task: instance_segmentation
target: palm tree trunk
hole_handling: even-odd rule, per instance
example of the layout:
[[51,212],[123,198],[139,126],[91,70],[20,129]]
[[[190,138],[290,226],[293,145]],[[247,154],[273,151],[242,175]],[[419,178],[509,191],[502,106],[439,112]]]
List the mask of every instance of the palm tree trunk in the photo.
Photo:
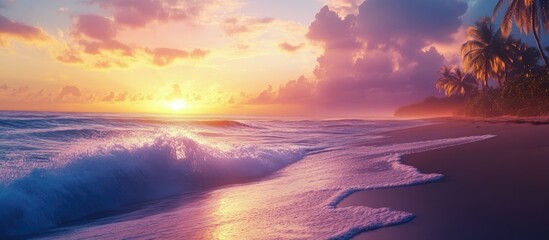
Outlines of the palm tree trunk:
[[486,94],[488,90],[488,67],[486,67],[485,72],[485,80],[483,84],[483,90]]
[[535,14],[532,14],[532,28],[533,32],[536,42],[537,46],[545,65],[548,76],[549,74],[549,65],[548,60],[545,54],[542,46],[541,46],[539,34],[535,24],[536,23]]

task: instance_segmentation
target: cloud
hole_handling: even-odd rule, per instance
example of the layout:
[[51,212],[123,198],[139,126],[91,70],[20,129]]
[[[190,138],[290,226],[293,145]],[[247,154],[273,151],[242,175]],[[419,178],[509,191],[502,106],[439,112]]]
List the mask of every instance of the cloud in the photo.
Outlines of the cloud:
[[9,19],[1,15],[0,16],[0,46],[6,46],[7,44],[6,39],[15,39],[27,42],[45,42],[50,40],[47,34],[38,28],[24,24],[9,20]]
[[73,26],[72,34],[78,37],[85,36],[96,40],[103,41],[110,40],[115,38],[118,32],[117,28],[112,20],[101,16],[90,14],[82,15],[76,17],[75,22]]
[[226,35],[236,35],[248,33],[260,30],[273,22],[275,19],[267,17],[265,18],[251,18],[227,18],[223,23],[222,27]]
[[268,85],[266,89],[261,92],[255,97],[246,101],[245,104],[259,105],[268,104],[272,104],[276,103],[275,99],[277,94],[273,89],[272,85]]
[[323,48],[323,52],[317,59],[317,64],[313,72],[314,80],[299,79],[291,81],[275,90],[271,86],[249,101],[250,104],[260,104],[290,102],[311,106],[307,109],[326,111],[363,111],[393,108],[410,101],[414,101],[432,94],[438,94],[433,84],[437,77],[437,71],[447,61],[435,46],[437,44],[449,44],[453,42],[453,34],[457,33],[462,25],[462,15],[467,11],[467,4],[458,0],[367,0],[360,5],[355,14],[342,16],[327,6],[322,8],[316,15],[306,35],[309,40]]
[[2,84],[1,86],[0,84],[0,90],[8,90],[9,88],[6,84]]
[[253,104],[257,105],[266,104],[285,104],[306,103],[310,103],[314,96],[315,92],[316,84],[310,81],[306,77],[302,76],[297,79],[289,81],[285,84],[282,85],[275,91],[271,85],[270,85],[258,95],[250,99],[246,100],[246,104]]
[[324,44],[331,48],[335,47],[342,48],[349,48],[353,49],[359,47],[359,43],[357,41],[354,26],[356,22],[356,17],[353,15],[349,15],[342,20],[337,13],[331,10],[325,5],[315,17],[315,21],[310,25],[308,33],[305,35],[312,41]]
[[279,103],[292,103],[305,101],[309,101],[311,97],[315,94],[314,89],[315,91],[315,84],[303,76],[298,78],[298,79],[290,81],[280,87],[278,93],[276,100]]
[[188,51],[170,48],[159,48],[155,49],[146,51],[151,55],[153,59],[153,63],[158,66],[164,66],[173,63],[177,59],[197,59],[204,58],[209,52],[205,50],[199,49],[195,49],[189,52]]
[[[110,92],[102,97],[100,99],[101,102],[113,103],[117,103],[129,101],[142,101],[147,99],[142,94],[138,94],[133,96],[132,97],[128,91],[124,91],[124,92],[117,93],[113,92]],[[152,97],[149,99],[147,100],[152,100]]]
[[284,51],[289,52],[295,52],[299,50],[305,46],[305,44],[301,43],[302,44],[293,45],[287,42],[285,42],[280,44],[279,43],[279,48]]
[[108,94],[101,98],[101,101],[106,102],[113,102],[116,96],[114,92],[109,92]]
[[106,69],[110,68],[114,66],[121,68],[125,68],[129,67],[128,64],[125,63],[121,61],[115,60],[100,60],[94,64],[94,67],[100,69]]
[[[113,20],[102,16],[89,14],[77,16],[74,19],[71,32],[71,42],[65,51],[55,58],[60,62],[69,63],[81,63],[85,61],[81,54],[96,55],[101,59],[91,66],[98,68],[109,68],[112,66],[116,66],[124,68],[129,66],[124,61],[134,58],[135,54],[140,48],[130,46],[115,39],[119,32],[117,27]],[[118,59],[112,61],[113,56]],[[107,58],[104,56],[106,53],[109,57]]]
[[56,57],[56,61],[57,60],[64,63],[82,63],[83,61],[83,60],[80,56],[77,51],[73,50],[67,50],[69,51],[64,51],[63,53]]
[[126,90],[125,92],[119,93],[114,100],[114,101],[118,102],[122,102],[126,101],[126,100],[128,96],[128,92]]
[[97,62],[96,62],[94,66],[97,68],[104,69],[110,68],[111,66],[111,62],[109,61],[99,61]]
[[101,54],[102,52],[106,52],[117,53],[123,56],[130,57],[134,55],[135,49],[127,45],[116,40],[95,41],[83,40],[79,40],[78,43],[84,48],[84,52],[88,54],[95,55]]
[[345,16],[351,14],[357,14],[358,12],[358,6],[359,6],[365,1],[363,0],[324,0],[325,4],[331,9],[335,12],[342,16]]
[[137,28],[144,27],[155,22],[182,21],[189,21],[194,20],[206,11],[212,6],[222,5],[227,1],[213,0],[127,0],[88,0],[89,3],[97,5],[113,14],[116,24],[124,27]]
[[[319,90],[322,100],[335,103],[347,103],[359,106],[369,103],[375,97],[383,100],[389,105],[397,105],[396,96],[403,101],[436,93],[432,83],[436,80],[436,73],[446,59],[430,44],[450,42],[454,33],[458,31],[462,23],[460,18],[468,8],[466,4],[456,0],[410,0],[406,1],[390,0],[369,0],[360,5],[358,16],[350,15],[341,20],[334,11],[323,8],[312,24],[307,35],[310,39],[325,44],[324,53],[318,59],[315,75],[319,80]],[[433,21],[432,14],[437,16],[437,21]],[[354,101],[348,101],[350,97]]]
[[135,51],[132,47],[120,42],[115,39],[118,34],[117,28],[111,19],[96,15],[88,14],[78,16],[75,18],[71,34],[78,44],[83,48],[85,53],[93,55],[97,55],[103,52],[109,52],[121,54],[123,56],[133,56]]
[[56,98],[57,101],[61,101],[68,97],[72,96],[73,97],[78,97],[82,96],[81,92],[79,88],[75,86],[64,86],[59,93]]
[[0,102],[7,104],[21,104],[23,103],[37,106],[42,105],[59,106],[59,104],[91,104],[103,102],[112,104],[133,101],[154,101],[155,99],[153,95],[145,95],[141,93],[133,94],[127,91],[117,93],[115,92],[110,92],[107,94],[100,97],[102,95],[95,93],[88,93],[81,91],[81,89],[73,85],[69,85],[61,87],[57,90],[34,89],[24,86],[10,88],[5,85],[0,85],[0,92],[5,92],[6,94],[0,94]]
[[[208,50],[196,49],[189,51],[172,48],[163,47],[151,49],[133,45],[129,45],[118,40],[117,39],[120,27],[115,20],[102,16],[90,14],[75,16],[73,23],[71,34],[71,43],[63,53],[57,56],[57,60],[66,63],[80,63],[93,61],[95,64],[87,65],[95,68],[104,69],[114,67],[127,68],[131,62],[138,62],[143,55],[150,60],[153,65],[160,66],[165,66],[173,63],[179,59],[200,59],[206,57],[209,52]],[[121,1],[114,1],[111,3],[124,4],[134,4]],[[84,53],[89,56],[94,56],[94,58],[82,57],[80,53]]]

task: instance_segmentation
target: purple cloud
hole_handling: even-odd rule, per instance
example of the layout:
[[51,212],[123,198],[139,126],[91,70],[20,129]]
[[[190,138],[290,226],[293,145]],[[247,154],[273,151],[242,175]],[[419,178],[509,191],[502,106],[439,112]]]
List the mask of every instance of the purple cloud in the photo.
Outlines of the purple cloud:
[[250,104],[293,104],[297,103],[310,102],[314,96],[316,85],[303,76],[302,76],[297,79],[288,81],[287,83],[282,85],[276,90],[270,85],[258,95],[250,99],[245,103]]
[[29,42],[36,41],[47,41],[49,38],[43,31],[35,27],[13,21],[10,20],[4,16],[0,15],[0,46],[4,45],[3,42],[5,38],[14,38]]
[[216,4],[216,1],[210,0],[89,0],[90,4],[95,4],[113,13],[115,22],[122,26],[136,28],[147,26],[149,24],[155,22],[180,21],[192,20],[194,18],[198,17],[209,5]]
[[73,32],[73,34],[79,36],[83,35],[96,40],[103,41],[110,40],[116,37],[117,33],[117,29],[113,21],[107,18],[96,15],[89,14],[76,17]]
[[[461,16],[467,11],[467,4],[458,0],[369,0],[361,4],[356,15],[349,15],[342,17],[328,7],[321,9],[310,26],[306,36],[313,42],[323,46],[324,52],[317,58],[317,65],[314,71],[315,81],[306,81],[308,87],[315,90],[302,90],[307,97],[307,101],[300,100],[295,102],[319,108],[333,107],[343,111],[372,110],[392,108],[409,101],[414,101],[432,94],[438,94],[433,84],[437,77],[437,72],[444,63],[446,58],[432,45],[438,43],[449,44],[452,40],[452,34],[456,33],[462,25]],[[275,92],[272,88],[265,91],[255,100],[268,99],[264,96],[270,96],[271,102],[276,101],[277,97],[271,96],[283,96],[294,89],[282,87]]]

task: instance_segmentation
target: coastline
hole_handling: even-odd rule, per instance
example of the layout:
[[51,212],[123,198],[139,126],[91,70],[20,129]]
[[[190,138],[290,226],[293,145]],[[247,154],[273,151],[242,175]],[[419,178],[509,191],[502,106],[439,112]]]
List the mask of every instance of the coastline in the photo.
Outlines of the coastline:
[[361,233],[355,239],[486,239],[549,239],[549,231],[545,230],[549,222],[549,207],[549,189],[546,185],[549,181],[549,126],[544,119],[512,119],[434,119],[437,124],[390,132],[386,140],[392,143],[430,140],[440,138],[451,138],[478,135],[493,134],[497,137],[478,142],[424,152],[405,155],[402,160],[404,164],[413,166],[423,173],[439,173],[445,176],[440,182],[411,186],[357,192],[343,200],[337,207],[354,206],[387,207],[412,213],[416,216],[412,221],[399,225]]

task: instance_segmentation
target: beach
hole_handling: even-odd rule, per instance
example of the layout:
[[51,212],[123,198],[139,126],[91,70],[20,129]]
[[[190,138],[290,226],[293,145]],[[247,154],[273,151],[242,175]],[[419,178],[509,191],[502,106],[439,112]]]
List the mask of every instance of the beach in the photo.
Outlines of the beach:
[[383,207],[413,213],[416,217],[408,223],[361,233],[355,239],[485,239],[549,239],[549,231],[546,227],[549,223],[549,189],[547,185],[549,179],[549,126],[540,121],[508,120],[489,121],[467,120],[439,120],[438,124],[391,132],[386,140],[380,141],[405,142],[490,134],[498,136],[477,142],[406,155],[401,159],[404,164],[413,166],[423,173],[437,173],[445,175],[441,181],[405,187],[390,188],[357,192],[342,201],[337,207],[356,206]]
[[360,206],[348,208],[337,208],[338,203],[357,190],[375,189],[425,183],[440,180],[441,174],[421,174],[416,169],[399,163],[400,155],[454,146],[489,139],[492,135],[473,135],[456,138],[436,137],[431,141],[386,137],[387,133],[433,124],[432,121],[361,120],[357,119],[322,120],[287,120],[252,118],[235,119],[195,118],[179,118],[162,116],[88,113],[83,114],[0,112],[0,145],[9,147],[0,149],[0,238],[91,239],[95,238],[122,239],[159,238],[172,239],[348,239],[363,231],[409,222],[415,212]]
[[12,147],[0,149],[0,238],[88,239],[93,238],[125,239],[154,238],[177,239],[184,237],[190,239],[348,239],[354,237],[361,239],[543,239],[549,199],[546,189],[548,164],[544,164],[549,149],[545,141],[549,128],[540,121],[531,124],[515,119],[492,121],[441,119],[399,121],[393,120],[287,120],[265,119],[186,119],[136,115],[2,112],[0,116],[0,145]]

